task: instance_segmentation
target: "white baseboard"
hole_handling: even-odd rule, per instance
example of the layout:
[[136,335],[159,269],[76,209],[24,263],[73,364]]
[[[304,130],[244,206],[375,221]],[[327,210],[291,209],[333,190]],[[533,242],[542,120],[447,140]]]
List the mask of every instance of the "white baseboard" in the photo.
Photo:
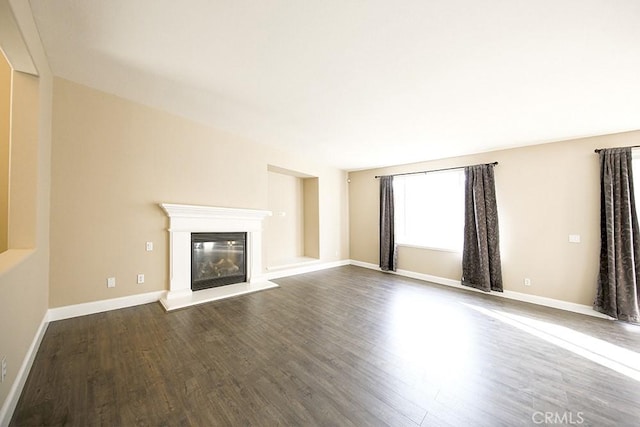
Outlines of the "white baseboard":
[[[49,309],[45,315],[19,370],[15,380],[3,405],[0,409],[0,427],[8,426],[17,404],[37,352],[49,322],[98,313],[150,303],[158,301],[163,297],[166,291],[156,291],[142,294],[59,307]],[[278,278],[332,268],[351,264],[350,259],[333,262],[312,264],[280,271],[271,272],[264,275],[264,279]]]
[[[25,357],[14,382],[0,411],[0,427],[8,426],[15,409],[37,352],[49,322],[139,305],[159,301],[166,291],[157,291],[148,293],[49,309],[43,319]],[[406,270],[399,270],[388,273],[452,287],[469,291],[474,291],[489,295],[525,302],[607,319],[611,318],[594,310],[590,306],[506,290],[502,293],[498,292],[487,293],[461,285],[460,281]],[[264,278],[268,280],[348,265],[352,265],[380,271],[379,266],[374,264],[355,260],[343,260],[334,262],[318,263],[285,270],[266,273]]]
[[61,307],[49,309],[45,314],[41,323],[27,352],[14,382],[0,411],[0,427],[8,426],[21,394],[37,352],[49,322],[59,320],[139,305],[158,301],[165,291],[159,291],[118,298]]
[[309,264],[295,268],[291,268],[284,270],[273,271],[265,273],[262,277],[269,280],[301,274],[333,268],[352,264],[351,263],[351,260],[339,260],[341,261],[327,262],[321,262]]
[[[448,286],[469,291],[473,291],[488,295],[549,307],[606,319],[612,319],[612,318],[596,311],[589,306],[560,300],[528,294],[507,290],[503,292],[492,292],[488,293],[469,287],[462,285],[460,281],[406,270],[398,270],[395,272],[388,272],[388,273]],[[351,265],[362,267],[378,271],[381,271],[378,265],[355,260],[351,260]]]
[[[128,296],[124,297],[66,306],[48,309],[48,321],[54,321],[92,314],[144,304],[161,300],[166,291],[158,291],[147,293]],[[333,262],[322,262],[306,264],[299,267],[269,272],[259,276],[266,281],[279,278],[337,267],[351,264],[351,260],[342,260]]]
[[48,310],[48,321],[56,321],[81,316],[140,305],[159,301],[165,292],[164,290],[111,299],[53,308]]
[[[54,321],[92,314],[149,303],[161,300],[166,291],[158,291],[147,293],[128,296],[124,297],[66,306],[48,309],[48,321]],[[306,264],[296,268],[291,268],[283,270],[268,272],[259,276],[266,281],[273,279],[295,275],[337,267],[351,264],[350,259],[332,262]]]
[[612,320],[616,320],[608,316],[594,310],[591,306],[564,301],[545,297],[521,293],[513,291],[506,290],[501,294],[496,292],[496,295],[509,299],[521,301],[558,309],[592,316]]
[[19,369],[3,405],[0,409],[0,427],[8,426],[10,422],[26,381],[37,352],[48,325],[48,316],[46,312]]

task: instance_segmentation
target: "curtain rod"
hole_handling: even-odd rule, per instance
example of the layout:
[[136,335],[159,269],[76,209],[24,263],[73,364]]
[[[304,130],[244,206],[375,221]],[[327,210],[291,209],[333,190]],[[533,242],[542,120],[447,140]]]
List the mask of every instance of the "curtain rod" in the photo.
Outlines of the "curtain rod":
[[[640,146],[640,145],[633,145],[635,146],[623,147],[624,148],[639,148]],[[601,151],[605,149],[599,148],[599,149],[595,149],[594,151],[595,153],[599,153]]]
[[[448,171],[449,170],[463,169],[469,166],[462,166],[458,167],[453,167],[440,169],[432,170],[419,171],[415,172],[402,173],[387,175],[384,176],[400,176],[418,174],[424,174],[434,172]],[[486,165],[498,165],[498,161],[490,163],[486,163]],[[376,180],[382,176],[375,176]]]

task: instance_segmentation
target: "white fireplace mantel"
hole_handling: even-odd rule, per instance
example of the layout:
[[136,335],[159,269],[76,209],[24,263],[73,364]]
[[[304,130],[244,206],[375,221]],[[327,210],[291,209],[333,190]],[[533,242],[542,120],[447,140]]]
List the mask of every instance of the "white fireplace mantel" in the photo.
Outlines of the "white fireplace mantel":
[[[161,203],[160,207],[165,211],[170,221],[169,229],[170,239],[170,288],[165,297],[160,300],[167,310],[178,308],[277,286],[264,278],[262,271],[262,223],[265,217],[271,216],[271,211],[246,209]],[[200,232],[247,232],[247,283],[233,284],[195,292],[191,292],[191,234]]]

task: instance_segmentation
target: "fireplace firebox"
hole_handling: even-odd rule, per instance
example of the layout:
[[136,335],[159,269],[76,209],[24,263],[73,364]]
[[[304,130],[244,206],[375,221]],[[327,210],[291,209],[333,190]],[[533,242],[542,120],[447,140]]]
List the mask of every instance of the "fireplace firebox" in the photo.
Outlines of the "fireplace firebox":
[[236,283],[246,282],[247,278],[246,257],[246,232],[235,232],[233,233],[191,233],[192,262],[191,289],[195,291]]

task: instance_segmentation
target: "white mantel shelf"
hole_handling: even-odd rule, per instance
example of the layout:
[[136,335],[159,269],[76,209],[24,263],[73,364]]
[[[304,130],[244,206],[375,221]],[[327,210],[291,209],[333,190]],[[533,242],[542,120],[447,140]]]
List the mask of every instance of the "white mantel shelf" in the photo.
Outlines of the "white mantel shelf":
[[256,219],[261,220],[268,216],[272,216],[272,212],[267,210],[242,209],[238,208],[216,207],[197,205],[188,205],[161,203],[160,205],[170,218],[211,218],[215,219],[222,218],[227,218],[236,219],[240,218],[247,219]]
[[[247,231],[262,230],[262,220],[267,217],[272,215],[271,211],[263,210],[246,209],[192,205],[186,205],[161,203],[160,205],[170,219],[170,231],[213,232],[238,231],[238,232]],[[214,231],[211,227],[217,228]]]
[[[272,288],[279,286],[267,280],[262,271],[262,221],[273,213],[266,210],[261,210],[162,203],[160,205],[170,219],[169,231],[170,237],[170,289],[160,301],[167,311],[202,303]],[[247,282],[193,292],[191,288],[191,234],[200,232],[247,232]]]

